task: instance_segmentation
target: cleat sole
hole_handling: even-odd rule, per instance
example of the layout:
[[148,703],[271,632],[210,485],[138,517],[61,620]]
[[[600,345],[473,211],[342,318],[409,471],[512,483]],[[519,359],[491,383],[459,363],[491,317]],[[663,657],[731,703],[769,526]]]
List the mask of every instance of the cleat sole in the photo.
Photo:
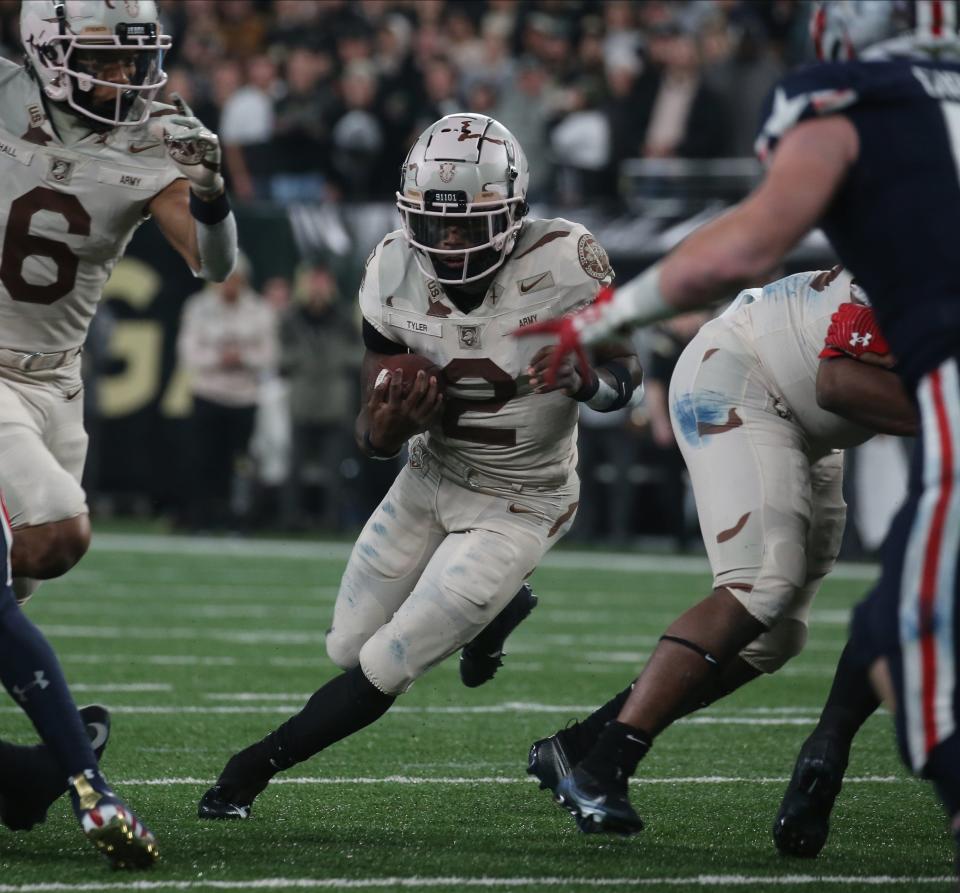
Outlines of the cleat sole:
[[127,822],[119,817],[115,817],[103,826],[86,832],[86,836],[115,869],[139,870],[152,867],[159,858],[159,852],[154,839],[150,838],[137,837]]

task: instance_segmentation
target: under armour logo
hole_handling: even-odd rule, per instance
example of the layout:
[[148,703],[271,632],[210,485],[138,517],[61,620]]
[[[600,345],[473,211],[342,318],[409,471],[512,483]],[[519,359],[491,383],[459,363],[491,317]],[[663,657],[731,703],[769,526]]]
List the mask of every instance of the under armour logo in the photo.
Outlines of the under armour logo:
[[857,347],[859,344],[866,348],[870,344],[873,338],[873,334],[868,332],[862,335],[858,332],[854,331],[851,335],[849,343],[851,347]]
[[34,680],[22,688],[15,685],[12,689],[13,693],[21,702],[25,703],[27,699],[27,692],[36,687],[38,687],[42,690],[50,685],[50,681],[45,678],[43,670],[38,670],[34,672]]

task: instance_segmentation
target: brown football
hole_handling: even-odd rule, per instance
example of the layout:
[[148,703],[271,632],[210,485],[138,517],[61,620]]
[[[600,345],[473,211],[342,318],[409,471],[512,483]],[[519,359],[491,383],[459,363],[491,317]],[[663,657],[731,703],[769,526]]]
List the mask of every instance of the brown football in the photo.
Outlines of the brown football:
[[381,369],[392,373],[398,369],[402,371],[403,379],[401,391],[402,396],[406,397],[412,388],[419,371],[423,370],[428,376],[436,376],[438,383],[438,387],[441,393],[445,389],[446,383],[442,368],[426,357],[415,354],[400,354],[384,358],[381,362]]

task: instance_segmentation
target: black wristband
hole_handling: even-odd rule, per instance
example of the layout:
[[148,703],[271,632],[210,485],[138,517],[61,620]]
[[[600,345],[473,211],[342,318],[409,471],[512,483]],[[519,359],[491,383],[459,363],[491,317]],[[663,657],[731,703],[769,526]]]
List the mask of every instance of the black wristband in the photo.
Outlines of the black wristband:
[[632,376],[629,370],[620,362],[613,360],[603,364],[602,368],[606,369],[616,380],[618,395],[617,399],[603,411],[607,412],[619,409],[627,405],[633,395],[634,387]]
[[211,201],[205,201],[196,196],[191,189],[189,195],[189,207],[191,215],[199,222],[206,225],[214,225],[223,221],[229,214],[231,210],[230,204],[225,191]]
[[386,453],[376,448],[371,442],[369,429],[364,432],[363,439],[364,448],[368,451],[369,458],[384,460],[396,458],[402,449],[398,448],[394,453]]
[[597,393],[600,384],[599,377],[594,369],[590,368],[591,377],[588,381],[584,381],[579,389],[571,395],[571,398],[579,402],[585,402],[591,399]]

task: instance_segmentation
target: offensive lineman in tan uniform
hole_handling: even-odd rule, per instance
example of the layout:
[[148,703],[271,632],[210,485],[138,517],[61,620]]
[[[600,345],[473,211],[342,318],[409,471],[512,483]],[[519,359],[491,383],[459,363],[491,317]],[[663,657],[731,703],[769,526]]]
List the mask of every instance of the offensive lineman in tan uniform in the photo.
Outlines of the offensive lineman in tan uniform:
[[39,580],[62,575],[82,557],[89,545],[90,527],[81,478],[88,440],[83,427],[79,354],[104,285],[137,227],[151,215],[197,276],[221,282],[230,272],[236,259],[236,226],[222,187],[219,142],[178,99],[177,108],[152,101],[166,81],[161,58],[171,39],[161,34],[155,2],[105,4],[99,0],[24,0],[21,11],[21,33],[28,64],[25,68],[0,59],[0,398],[0,456],[4,457],[0,480],[15,533],[12,555],[15,591],[21,602],[31,595]]
[[[198,808],[202,818],[247,818],[253,801],[277,771],[289,768],[379,718],[418,677],[468,643],[502,611],[545,553],[572,524],[579,498],[576,458],[577,400],[607,411],[627,404],[641,380],[639,364],[628,348],[612,346],[586,381],[570,362],[563,365],[554,388],[542,381],[553,351],[547,345],[516,340],[509,333],[524,323],[555,318],[591,302],[613,275],[604,251],[582,226],[563,220],[525,220],[528,169],[521,147],[501,124],[483,116],[466,114],[443,117],[421,135],[404,164],[398,203],[404,227],[386,236],[370,255],[360,293],[366,351],[362,373],[367,401],[357,421],[357,440],[370,457],[394,456],[411,436],[409,460],[360,535],[343,576],[327,644],[328,656],[345,671],[314,694],[304,709],[262,740],[233,756]],[[410,350],[441,366],[447,389],[442,393],[436,378],[419,371],[408,396],[402,396],[402,373],[391,371],[390,356]]]
[[[574,814],[581,830],[632,833],[644,827],[625,796],[602,796],[593,804],[573,800],[566,789],[581,765],[588,766],[628,698],[643,699],[645,730],[652,739],[679,717],[722,697],[761,674],[775,672],[804,648],[811,603],[839,553],[847,508],[842,497],[843,449],[863,442],[875,433],[910,434],[915,430],[916,413],[894,373],[824,348],[826,335],[849,310],[873,316],[850,275],[839,268],[801,273],[743,292],[719,317],[703,326],[681,355],[669,386],[671,423],[690,475],[704,541],[713,574],[713,593],[671,623],[637,681],[583,721],[531,745],[528,770]],[[712,608],[717,599],[741,605],[735,619],[718,624]],[[701,629],[710,625],[723,645],[708,650],[696,643]],[[701,667],[708,668],[706,680],[695,681]],[[847,348],[847,353],[864,353],[863,344]],[[650,747],[638,735],[629,744]]]

